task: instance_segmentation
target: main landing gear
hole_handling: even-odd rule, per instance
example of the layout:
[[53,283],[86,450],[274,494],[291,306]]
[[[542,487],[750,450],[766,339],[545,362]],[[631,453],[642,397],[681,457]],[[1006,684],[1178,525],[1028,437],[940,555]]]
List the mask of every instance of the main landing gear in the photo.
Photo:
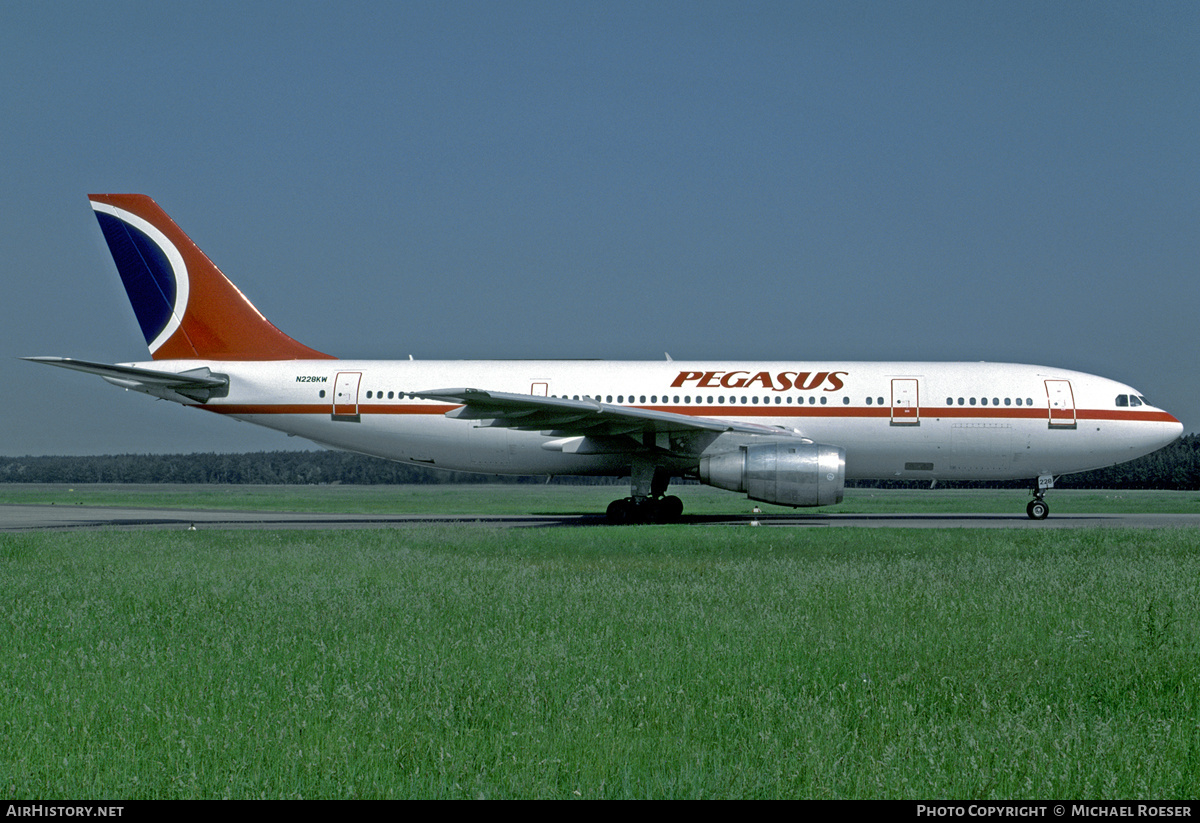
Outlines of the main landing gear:
[[1046,475],[1038,476],[1036,485],[1032,491],[1033,498],[1027,506],[1027,514],[1030,519],[1037,520],[1045,520],[1049,513],[1049,508],[1044,499],[1045,492],[1054,486],[1054,476]]
[[606,517],[608,523],[614,525],[628,525],[646,523],[675,523],[682,514],[683,503],[677,496],[665,494],[670,480],[670,474],[668,470],[643,459],[635,459],[631,468],[631,496],[613,501],[607,508]]
[[616,500],[609,504],[606,513],[607,523],[614,525],[653,523],[671,523],[677,521],[683,511],[683,503],[678,496],[668,495],[657,498],[651,497],[636,498],[630,497]]

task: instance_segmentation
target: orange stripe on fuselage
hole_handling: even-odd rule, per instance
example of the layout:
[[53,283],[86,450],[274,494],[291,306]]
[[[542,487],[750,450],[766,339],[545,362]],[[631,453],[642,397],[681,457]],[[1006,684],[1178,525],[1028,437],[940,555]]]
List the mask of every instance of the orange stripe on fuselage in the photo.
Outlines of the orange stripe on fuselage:
[[[221,414],[237,415],[268,414],[294,415],[301,414],[332,414],[332,406],[328,403],[322,404],[209,404],[195,406],[203,410]],[[435,414],[441,415],[460,407],[459,405],[393,405],[364,406],[361,402],[357,407],[360,414],[424,415]],[[355,404],[343,404],[351,407]]]
[[[689,416],[727,418],[763,417],[802,418],[890,418],[894,409],[886,406],[859,407],[805,406],[656,406],[627,407]],[[1048,420],[1047,408],[924,408],[918,410],[919,419],[946,418],[988,420]],[[196,407],[213,413],[233,415],[275,414],[285,415],[311,414],[332,414],[331,404],[205,404]],[[1099,421],[1132,421],[1174,423],[1179,421],[1167,412],[1100,409],[1077,409],[1075,415],[1076,420]],[[443,415],[462,405],[380,404],[367,401],[358,403],[359,415]]]

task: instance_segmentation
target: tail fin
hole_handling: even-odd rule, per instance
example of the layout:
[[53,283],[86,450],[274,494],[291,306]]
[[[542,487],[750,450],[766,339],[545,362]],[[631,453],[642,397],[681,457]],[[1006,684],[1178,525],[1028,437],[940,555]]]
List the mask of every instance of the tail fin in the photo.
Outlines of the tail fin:
[[335,359],[308,347],[287,336],[266,319],[150,197],[136,194],[93,194],[89,197],[154,360],[171,359],[259,360]]

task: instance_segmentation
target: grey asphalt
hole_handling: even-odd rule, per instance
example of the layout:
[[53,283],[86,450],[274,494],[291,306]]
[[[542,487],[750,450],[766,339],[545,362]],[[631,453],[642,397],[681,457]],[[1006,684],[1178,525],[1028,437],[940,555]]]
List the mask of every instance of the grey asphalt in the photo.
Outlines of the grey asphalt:
[[[484,524],[501,527],[525,528],[580,527],[605,525],[603,515],[523,515],[495,516],[451,515],[384,515],[301,513],[52,505],[0,504],[0,532],[83,529],[358,529],[399,528],[435,524]],[[834,527],[897,528],[996,528],[1051,529],[1102,527],[1115,528],[1200,528],[1200,514],[1053,514],[1045,521],[1031,521],[1021,511],[1008,514],[748,514],[683,516],[678,525],[710,525],[825,528]]]

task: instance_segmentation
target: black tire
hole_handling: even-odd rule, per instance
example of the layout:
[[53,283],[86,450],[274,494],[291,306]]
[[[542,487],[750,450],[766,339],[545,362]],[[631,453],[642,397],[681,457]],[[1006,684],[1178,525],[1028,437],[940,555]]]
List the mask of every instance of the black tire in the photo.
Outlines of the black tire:
[[1035,520],[1045,520],[1049,513],[1049,508],[1044,500],[1035,499],[1030,502],[1027,507],[1027,513],[1029,518]]
[[623,525],[629,521],[629,505],[623,500],[613,500],[605,511],[604,516],[609,525]]
[[655,522],[662,523],[672,523],[677,522],[683,511],[683,503],[679,497],[672,495],[668,495],[658,502],[655,514]]
[[606,520],[611,525],[625,525],[633,521],[633,517],[635,508],[631,501],[627,499],[619,499],[611,502],[607,508],[606,513]]

